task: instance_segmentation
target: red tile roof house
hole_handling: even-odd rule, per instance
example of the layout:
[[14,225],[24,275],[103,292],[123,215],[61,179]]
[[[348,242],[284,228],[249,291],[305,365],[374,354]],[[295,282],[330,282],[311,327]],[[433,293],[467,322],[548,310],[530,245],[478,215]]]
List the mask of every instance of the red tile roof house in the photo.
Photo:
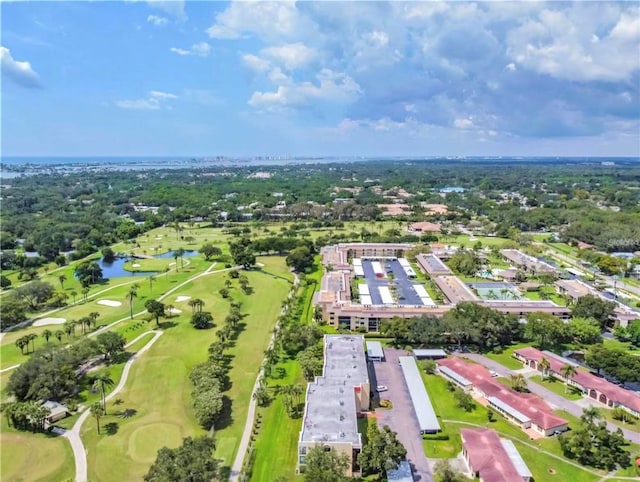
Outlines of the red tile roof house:
[[554,414],[550,407],[541,399],[533,394],[519,393],[493,379],[487,369],[479,365],[468,363],[458,358],[449,358],[437,361],[439,374],[478,397],[486,399],[490,407],[501,414],[509,421],[524,430],[531,429],[542,435],[549,436],[568,429],[568,421]]
[[577,373],[566,380],[561,369],[568,364],[578,367],[578,365],[550,352],[543,352],[531,346],[514,351],[514,356],[528,366],[542,372],[539,364],[543,357],[549,361],[550,367],[547,374],[564,381],[570,385],[579,389],[585,394],[610,408],[621,407],[635,416],[640,417],[640,397],[631,391],[623,388],[577,367]]
[[490,429],[462,429],[461,434],[463,449],[462,453],[473,478],[478,477],[481,482],[517,482],[521,481],[528,482],[532,480],[532,474],[510,440],[501,439],[495,431]]

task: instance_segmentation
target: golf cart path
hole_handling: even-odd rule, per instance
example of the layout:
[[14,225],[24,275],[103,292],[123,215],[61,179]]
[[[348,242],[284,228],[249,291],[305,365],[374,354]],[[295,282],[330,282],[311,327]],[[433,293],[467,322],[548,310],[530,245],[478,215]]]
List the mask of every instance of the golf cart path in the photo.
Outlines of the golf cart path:
[[[86,482],[88,472],[86,450],[80,436],[80,431],[83,424],[90,415],[90,410],[87,406],[74,425],[73,428],[65,432],[63,436],[67,438],[71,445],[75,462],[75,482]],[[135,360],[152,346],[164,332],[157,330],[151,330],[138,336],[128,343],[125,347],[129,347],[143,337],[147,336],[150,333],[155,333],[154,337],[128,360],[125,365],[123,371],[120,381],[113,391],[106,396],[104,400],[108,401],[117,395],[124,387],[127,381],[130,369]]]

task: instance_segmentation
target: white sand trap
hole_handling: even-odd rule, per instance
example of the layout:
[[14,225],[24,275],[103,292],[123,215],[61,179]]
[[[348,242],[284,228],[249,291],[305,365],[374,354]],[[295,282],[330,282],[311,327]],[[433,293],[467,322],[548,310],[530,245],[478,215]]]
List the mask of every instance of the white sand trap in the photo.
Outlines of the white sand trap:
[[123,304],[122,303],[118,301],[108,300],[101,300],[97,301],[97,304],[103,305],[111,307],[119,307]]
[[176,298],[176,302],[181,302],[186,301],[192,298],[189,296],[181,295]]
[[172,262],[168,265],[171,266],[172,266],[176,264],[175,262]]
[[155,238],[155,240],[159,240],[163,239],[162,236],[155,236],[154,240]]
[[174,308],[168,308],[167,311],[168,314],[172,315],[182,313],[182,310],[181,310]]
[[135,268],[139,268],[141,265],[137,263],[135,263],[131,265],[133,266],[131,267]]
[[35,321],[32,326],[37,326],[35,327],[49,325],[62,324],[68,321],[64,318],[58,318],[46,317],[48,318],[43,318]]

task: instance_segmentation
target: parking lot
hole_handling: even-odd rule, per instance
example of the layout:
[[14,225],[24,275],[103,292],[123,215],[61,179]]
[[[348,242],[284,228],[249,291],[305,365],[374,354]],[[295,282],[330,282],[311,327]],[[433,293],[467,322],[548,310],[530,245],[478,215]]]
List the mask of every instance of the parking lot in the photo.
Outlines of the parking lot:
[[401,368],[398,362],[398,357],[407,355],[404,350],[385,348],[386,361],[373,363],[375,378],[372,382],[372,386],[381,385],[387,386],[389,390],[378,394],[381,398],[391,401],[393,408],[376,410],[380,426],[388,425],[398,434],[398,438],[407,450],[407,458],[414,471],[414,480],[424,482],[429,482],[433,480],[432,473],[423,449],[422,440],[418,427],[418,423]]
[[383,305],[382,300],[377,287],[383,286],[390,287],[388,275],[391,271],[394,277],[391,285],[395,287],[397,295],[397,303],[403,305],[414,305],[421,306],[423,305],[413,286],[421,283],[416,283],[409,279],[399,262],[396,260],[380,260],[382,267],[385,271],[385,278],[377,278],[371,264],[372,260],[362,260],[362,264],[366,282],[369,287],[373,305]]

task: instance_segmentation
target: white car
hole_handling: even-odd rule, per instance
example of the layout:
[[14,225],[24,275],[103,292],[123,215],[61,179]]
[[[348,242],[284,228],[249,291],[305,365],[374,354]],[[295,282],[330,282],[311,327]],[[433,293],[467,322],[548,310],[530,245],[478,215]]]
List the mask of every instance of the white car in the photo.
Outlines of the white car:
[[381,385],[376,387],[376,390],[378,393],[388,391],[388,387],[383,385]]
[[499,377],[499,375],[496,371],[492,370],[489,371],[491,376],[494,377]]

